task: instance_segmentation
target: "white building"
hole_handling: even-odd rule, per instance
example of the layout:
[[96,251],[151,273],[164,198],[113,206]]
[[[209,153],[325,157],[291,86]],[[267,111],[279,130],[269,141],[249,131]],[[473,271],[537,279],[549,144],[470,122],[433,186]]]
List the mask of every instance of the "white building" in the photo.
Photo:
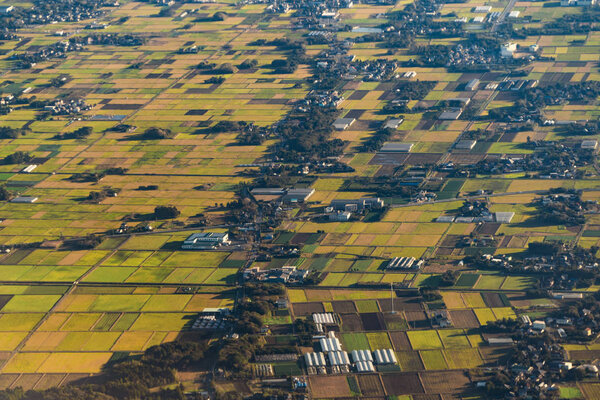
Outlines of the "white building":
[[355,118],[339,118],[334,121],[333,125],[336,130],[345,130],[351,126],[355,121]]
[[374,351],[375,360],[377,364],[395,364],[397,363],[397,359],[395,354],[393,350],[389,349],[379,349]]
[[475,13],[489,13],[492,9],[492,7],[490,6],[476,6],[474,10]]
[[506,43],[501,46],[501,57],[510,58],[514,57],[514,53],[517,49],[517,45],[514,43],[508,42],[510,43]]
[[597,149],[598,145],[598,144],[597,140],[584,140],[583,142],[582,140],[581,147],[583,149],[589,149],[593,150]]
[[13,203],[33,203],[37,201],[38,199],[37,197],[23,196],[13,198],[10,202]]
[[203,232],[201,233],[192,233],[184,242],[181,249],[204,249],[215,248],[224,245],[230,244],[228,233]]

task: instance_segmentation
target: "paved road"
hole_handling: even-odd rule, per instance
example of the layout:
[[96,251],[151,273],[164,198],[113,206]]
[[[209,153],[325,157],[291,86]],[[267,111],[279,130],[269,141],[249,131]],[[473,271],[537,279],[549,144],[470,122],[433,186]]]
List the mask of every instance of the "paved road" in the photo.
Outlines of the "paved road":
[[510,0],[509,3],[494,22],[492,27],[490,31],[495,32],[506,17],[512,10],[515,5],[517,0]]

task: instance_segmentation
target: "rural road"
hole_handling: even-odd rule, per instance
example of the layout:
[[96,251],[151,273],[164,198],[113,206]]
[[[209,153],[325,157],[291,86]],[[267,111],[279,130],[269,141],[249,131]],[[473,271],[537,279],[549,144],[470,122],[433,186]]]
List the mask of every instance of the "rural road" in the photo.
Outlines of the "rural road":
[[491,29],[491,32],[495,32],[506,17],[511,11],[515,5],[517,0],[510,0],[508,4],[498,17],[495,20]]

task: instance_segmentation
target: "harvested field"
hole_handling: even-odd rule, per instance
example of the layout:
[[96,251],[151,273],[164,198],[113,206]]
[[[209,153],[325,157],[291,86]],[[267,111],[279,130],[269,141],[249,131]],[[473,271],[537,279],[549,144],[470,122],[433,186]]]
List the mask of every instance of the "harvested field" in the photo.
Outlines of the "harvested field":
[[411,328],[424,328],[430,326],[428,319],[425,312],[421,312],[413,311],[409,312],[405,312],[406,318],[408,323]]
[[584,395],[585,395],[586,399],[600,399],[600,383],[579,383],[579,386]]
[[381,376],[385,389],[388,395],[396,395],[415,394],[424,393],[424,390],[420,380],[418,374],[414,373],[396,373],[392,374],[386,374]]
[[318,302],[313,302],[309,303],[295,303],[292,305],[295,316],[304,316],[311,315],[314,313],[320,313],[325,312],[325,310],[322,303]]
[[347,313],[356,313],[357,311],[355,305],[353,301],[336,301],[331,303],[333,308],[333,311],[340,314]]
[[395,350],[397,351],[401,351],[412,350],[412,348],[405,332],[389,332],[389,335]]
[[340,375],[338,376],[315,376],[309,377],[309,382],[311,390],[312,396],[316,398],[326,398],[347,397],[352,395],[345,375]]
[[[394,310],[397,311],[419,311],[423,310],[423,306],[420,302],[418,298],[412,297],[398,297],[393,300]],[[392,312],[392,303],[390,299],[379,299],[378,301],[380,310],[383,312]]]
[[570,360],[585,361],[591,361],[595,359],[600,358],[600,350],[570,350],[572,351],[568,351],[569,357]]
[[384,396],[385,394],[381,380],[379,374],[370,374],[366,375],[357,375],[359,386],[363,396]]
[[352,332],[357,331],[364,331],[362,324],[361,319],[358,314],[341,314],[340,316],[342,324],[342,331],[348,331]]
[[478,328],[480,325],[477,318],[475,314],[472,310],[450,310],[449,313],[451,320],[453,324],[456,328]]
[[377,331],[385,329],[385,324],[381,313],[361,313],[360,316],[363,326],[366,331]]
[[484,366],[490,366],[505,365],[514,350],[513,346],[483,346],[478,349],[484,361]]
[[454,394],[461,393],[470,387],[470,380],[465,375],[463,371],[444,371],[440,372],[425,372],[419,373],[426,393]]
[[500,297],[501,296],[497,293],[482,293],[482,296],[484,300],[488,307],[492,308],[497,307],[504,307],[504,303]]

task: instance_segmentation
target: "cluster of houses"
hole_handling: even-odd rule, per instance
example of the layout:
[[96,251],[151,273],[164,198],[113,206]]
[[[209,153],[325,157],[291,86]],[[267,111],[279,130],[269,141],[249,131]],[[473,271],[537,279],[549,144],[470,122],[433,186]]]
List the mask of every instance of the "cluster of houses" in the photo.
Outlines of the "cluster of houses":
[[301,284],[311,271],[307,270],[298,269],[294,266],[283,266],[283,267],[264,270],[257,266],[253,266],[244,270],[242,276],[245,281],[254,281],[268,283],[300,284]]
[[296,105],[297,111],[303,112],[307,112],[310,107],[316,106],[325,108],[329,108],[331,107],[336,108],[344,101],[344,97],[340,95],[337,91],[311,91],[305,98],[299,101]]
[[79,51],[84,49],[83,43],[75,43],[65,40],[46,46],[44,46],[32,52],[16,53],[8,58],[17,61],[16,67],[22,69],[28,69],[37,65],[37,63],[46,61],[53,58],[64,58],[68,52]]
[[309,352],[304,354],[304,359],[307,371],[309,375],[322,374],[329,374],[350,373],[352,369],[359,373],[367,373],[376,371],[375,365],[392,365],[398,362],[395,352],[391,349],[379,349],[372,352],[369,350],[354,350],[349,354],[342,349],[341,343],[332,330],[325,336],[315,337],[318,339],[321,352]]
[[325,213],[330,221],[342,222],[349,221],[354,213],[362,213],[368,210],[377,210],[382,209],[385,205],[384,201],[379,198],[362,198],[358,199],[343,199],[333,200],[330,204],[330,206],[325,208]]
[[593,154],[598,146],[597,140],[590,139],[577,144],[555,143],[546,143],[542,145],[532,141],[528,144],[537,150],[532,154],[503,156],[499,157],[489,157],[475,164],[458,167],[454,165],[448,167],[447,170],[452,171],[457,175],[464,173],[469,174],[470,172],[482,174],[503,174],[525,172],[537,172],[540,179],[573,179],[577,176],[578,170],[594,161]]
[[465,45],[459,44],[450,49],[446,66],[462,66],[483,65],[498,64],[500,54],[477,44]]
[[55,115],[67,115],[78,114],[85,111],[90,110],[93,106],[88,104],[82,99],[73,99],[69,101],[59,100],[55,101],[52,105],[45,106],[44,110],[49,112]]
[[474,201],[465,201],[458,211],[458,215],[442,215],[435,220],[436,222],[447,223],[453,222],[458,223],[468,223],[489,222],[510,223],[515,213],[513,212],[491,212],[488,207],[487,202],[480,200],[476,200]]
[[[39,7],[19,8],[18,14],[24,25],[31,25],[48,24],[66,22],[76,22],[96,18],[102,15],[101,7],[105,5],[101,2],[68,2],[57,0],[44,0],[44,8],[42,11]],[[16,10],[13,5],[0,6],[0,14],[5,15],[12,15]]]

